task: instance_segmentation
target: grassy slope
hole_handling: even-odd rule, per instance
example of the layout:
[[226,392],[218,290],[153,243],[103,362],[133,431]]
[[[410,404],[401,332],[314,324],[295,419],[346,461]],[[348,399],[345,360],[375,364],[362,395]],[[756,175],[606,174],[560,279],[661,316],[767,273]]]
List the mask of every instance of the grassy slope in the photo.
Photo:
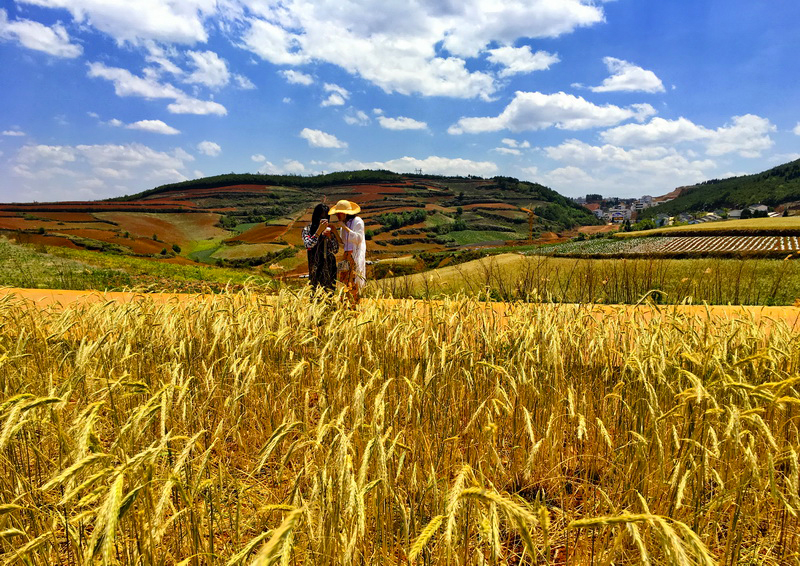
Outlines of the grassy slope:
[[800,201],[800,159],[760,173],[721,180],[713,180],[687,188],[683,194],[671,201],[647,210],[643,213],[642,217],[651,217],[660,213],[675,215],[683,212],[700,211],[704,210],[709,211],[719,208],[740,208],[759,203],[774,206],[786,202]]
[[153,288],[157,290],[188,291],[206,290],[215,291],[224,288],[227,284],[242,285],[246,283],[265,287],[273,285],[271,279],[255,270],[221,268],[199,264],[184,265],[149,259],[53,247],[34,247],[18,245],[0,237],[0,285],[30,288],[93,289],[110,290],[120,290],[126,288]]
[[800,262],[775,260],[730,260],[712,259],[656,260],[577,259],[530,256],[508,253],[441,268],[418,274],[375,281],[371,285],[371,290],[398,296],[438,296],[459,293],[478,295],[488,293],[497,299],[524,299],[534,297],[547,300],[576,302],[635,303],[652,290],[661,290],[657,300],[673,303],[689,300],[714,304],[777,304],[790,305],[800,298]]

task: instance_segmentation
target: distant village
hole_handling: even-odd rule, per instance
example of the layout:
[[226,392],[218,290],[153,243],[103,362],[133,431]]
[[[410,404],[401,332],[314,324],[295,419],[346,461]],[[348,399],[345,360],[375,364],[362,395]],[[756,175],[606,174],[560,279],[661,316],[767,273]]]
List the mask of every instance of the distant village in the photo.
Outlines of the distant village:
[[[591,211],[600,219],[611,224],[623,224],[637,221],[641,212],[646,209],[673,200],[674,196],[668,195],[660,197],[654,197],[647,195],[634,199],[609,198],[605,200],[600,194],[589,194],[584,197],[578,197],[573,200]],[[761,204],[756,204],[743,209],[720,209],[710,212],[684,213],[674,216],[669,216],[665,214],[658,214],[652,218],[657,227],[668,226],[675,224],[696,224],[717,221],[727,219],[735,219],[757,217],[774,217],[781,216],[780,212],[771,211],[768,206]]]

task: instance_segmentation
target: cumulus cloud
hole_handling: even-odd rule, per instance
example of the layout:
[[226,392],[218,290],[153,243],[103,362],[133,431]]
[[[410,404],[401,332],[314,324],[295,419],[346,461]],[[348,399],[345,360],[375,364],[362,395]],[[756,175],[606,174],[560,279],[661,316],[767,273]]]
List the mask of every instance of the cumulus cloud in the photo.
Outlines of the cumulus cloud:
[[184,79],[187,83],[200,84],[213,88],[217,88],[227,85],[231,79],[231,75],[228,69],[226,61],[217,54],[211,51],[198,52],[196,51],[188,51],[187,54],[195,70]]
[[768,119],[749,114],[733,117],[732,123],[716,129],[711,129],[698,125],[683,117],[673,120],[668,120],[656,117],[645,124],[629,124],[616,127],[601,133],[601,140],[619,146],[634,147],[649,145],[674,145],[690,142],[697,142],[705,145],[707,154],[714,156],[737,152],[741,157],[758,157],[773,146],[774,142],[768,134],[777,130]]
[[25,136],[25,133],[17,129],[13,129],[15,130],[6,130],[2,132],[3,137],[4,136],[15,137],[20,137]]
[[352,125],[365,126],[370,123],[370,118],[364,111],[358,110],[352,108],[345,114],[344,119],[347,124]]
[[19,0],[23,3],[52,8],[60,8],[68,10],[76,22],[90,25],[113,38],[119,43],[139,43],[149,40],[190,45],[207,42],[208,34],[205,28],[205,20],[217,10],[217,2],[213,0],[185,0],[165,2],[161,0],[137,0],[134,10],[128,0]]
[[267,161],[267,157],[261,154],[255,154],[251,156],[251,160],[256,163],[263,163]]
[[286,175],[297,175],[304,174],[308,172],[305,166],[300,162],[296,160],[286,159],[280,164],[275,164],[265,159],[262,166],[257,170],[261,174]]
[[661,147],[650,147],[627,149],[609,144],[595,146],[576,139],[570,139],[557,146],[543,148],[546,156],[565,165],[543,175],[543,181],[557,190],[574,195],[589,191],[603,191],[621,196],[665,192],[677,186],[692,184],[708,178],[708,174],[716,167],[716,162],[709,160],[692,159],[673,148]]
[[56,57],[65,58],[74,58],[80,56],[84,50],[80,45],[72,43],[66,30],[62,24],[58,23],[50,27],[34,21],[25,19],[9,21],[6,10],[0,8],[0,40],[15,40],[25,48],[43,52]]
[[510,148],[520,148],[525,149],[530,148],[530,142],[526,140],[522,141],[521,142],[512,138],[503,138],[501,141],[504,145]]
[[539,51],[532,54],[530,46],[525,46],[517,48],[508,46],[498,48],[489,50],[488,60],[492,63],[503,67],[499,74],[500,77],[506,77],[518,74],[526,74],[536,71],[549,69],[551,65],[555,64],[560,60],[558,56],[544,51]]
[[[138,130],[167,135],[175,135],[180,133],[180,131],[168,125],[164,122],[160,120],[142,120],[124,126],[128,129]],[[119,125],[117,119],[113,125]]]
[[338,85],[326,83],[324,86],[324,91],[330,94],[321,104],[322,107],[333,106],[341,106],[345,104],[350,95],[348,90]]
[[800,136],[800,123],[799,121],[793,130],[793,133]]
[[652,93],[665,92],[662,82],[652,71],[646,70],[627,61],[611,57],[606,57],[602,60],[612,74],[603,81],[601,85],[589,89],[595,92],[638,91]]
[[406,117],[401,117],[393,118],[380,115],[377,119],[382,128],[392,130],[423,130],[428,128],[427,123]]
[[431,156],[424,158],[405,156],[404,157],[383,161],[374,161],[370,162],[358,161],[319,163],[314,163],[319,167],[330,170],[383,169],[400,173],[412,173],[420,168],[425,174],[442,175],[473,175],[486,177],[496,175],[499,169],[497,165],[490,161],[476,161],[460,158],[450,158],[438,156]]
[[18,178],[19,194],[10,196],[17,200],[32,200],[75,199],[76,194],[88,198],[102,198],[140,191],[161,184],[186,180],[186,167],[193,160],[192,156],[179,148],[169,152],[158,151],[141,144],[113,145],[81,145],[71,146],[37,145],[30,144],[20,149],[13,161],[12,175]]
[[193,98],[172,85],[161,83],[152,76],[139,77],[125,69],[107,66],[102,63],[88,63],[88,76],[92,78],[101,78],[112,82],[117,96],[124,97],[132,96],[150,99],[174,99],[173,103],[169,104],[167,108],[171,113],[182,114],[210,114],[225,115],[227,111],[224,106],[212,101],[204,101]]
[[518,149],[509,147],[498,147],[493,149],[493,151],[503,154],[509,155],[513,155],[517,156],[522,155],[522,151]]
[[452,134],[492,132],[506,129],[515,132],[540,130],[552,127],[568,130],[578,130],[615,125],[629,119],[643,120],[656,113],[653,107],[647,104],[638,104],[625,108],[612,105],[596,105],[582,98],[562,92],[551,94],[517,91],[514,98],[498,117],[465,117],[449,128],[448,132]]
[[216,143],[209,141],[202,141],[197,146],[198,151],[208,156],[213,157],[220,155],[221,151],[221,147]]
[[307,86],[313,84],[314,80],[312,76],[299,71],[293,70],[284,70],[279,73],[291,84],[295,84]]
[[[518,38],[556,37],[582,27],[603,22],[603,8],[591,0],[542,0],[524,3],[513,0],[465,0],[458,2],[417,3],[411,11],[402,3],[387,3],[376,0],[348,3],[332,0],[288,0],[280,3],[249,3],[248,28],[241,40],[245,47],[262,58],[277,64],[296,65],[311,61],[334,64],[373,83],[388,92],[469,98],[490,98],[497,88],[494,78],[485,72],[468,70],[466,59],[479,57],[492,42],[510,46]],[[545,64],[548,57],[521,51],[500,51],[492,55],[505,68],[503,73],[529,72]]]
[[325,148],[347,148],[348,144],[340,140],[333,135],[322,131],[308,128],[304,128],[300,133],[300,136],[307,141],[310,147]]

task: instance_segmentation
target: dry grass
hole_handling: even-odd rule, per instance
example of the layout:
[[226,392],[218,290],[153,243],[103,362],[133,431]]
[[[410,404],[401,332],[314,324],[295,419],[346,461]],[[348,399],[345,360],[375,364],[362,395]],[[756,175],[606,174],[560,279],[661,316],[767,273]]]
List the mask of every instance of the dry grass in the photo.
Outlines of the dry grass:
[[587,323],[591,315],[582,306],[510,304],[500,326],[495,312],[464,298],[421,307],[413,302],[371,303],[357,313],[332,309],[286,290],[276,297],[221,295],[199,304],[96,304],[58,310],[27,309],[10,297],[0,301],[0,548],[7,563],[48,564],[439,564],[798,564],[800,337],[779,321],[766,328],[750,320],[704,320],[666,313],[646,320],[610,315],[603,325]]

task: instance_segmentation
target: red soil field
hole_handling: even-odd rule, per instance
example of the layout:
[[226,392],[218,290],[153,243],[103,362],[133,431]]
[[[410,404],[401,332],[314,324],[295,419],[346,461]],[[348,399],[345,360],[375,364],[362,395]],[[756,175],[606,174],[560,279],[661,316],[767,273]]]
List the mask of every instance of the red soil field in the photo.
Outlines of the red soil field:
[[282,236],[287,232],[288,228],[287,226],[271,226],[259,225],[248,230],[238,236],[230,238],[226,241],[239,241],[249,243],[268,243]]
[[44,235],[27,233],[16,233],[9,236],[19,243],[52,246],[65,247],[73,249],[83,249],[67,238],[59,236]]
[[119,229],[144,238],[150,238],[155,234],[159,239],[170,244],[177,243],[182,245],[189,242],[215,236],[223,236],[225,232],[215,226],[219,216],[212,213],[194,213],[183,215],[179,213],[159,215],[148,213],[107,212],[97,217],[117,223]]
[[36,216],[41,218],[48,219],[55,221],[66,222],[102,222],[89,213],[81,212],[45,212],[41,213],[37,213]]
[[577,231],[580,233],[589,234],[606,233],[611,232],[615,232],[619,229],[619,225],[602,225],[600,226],[585,226],[579,227]]
[[58,223],[53,221],[43,221],[29,220],[19,217],[0,217],[0,230],[35,230],[41,227],[50,230],[59,228]]

